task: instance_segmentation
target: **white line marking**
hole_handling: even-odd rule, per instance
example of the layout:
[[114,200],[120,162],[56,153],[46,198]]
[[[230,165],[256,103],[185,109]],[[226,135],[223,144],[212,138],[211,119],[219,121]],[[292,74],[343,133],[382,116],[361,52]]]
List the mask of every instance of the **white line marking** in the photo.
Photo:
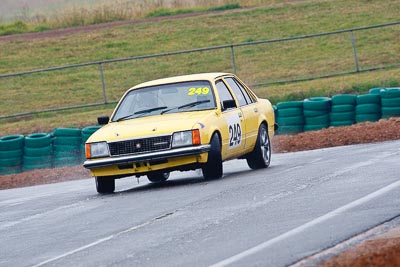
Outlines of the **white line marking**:
[[245,258],[261,251],[285,239],[295,235],[305,230],[345,212],[360,205],[364,204],[371,200],[380,196],[400,186],[400,180],[391,184],[365,196],[346,205],[334,210],[311,221],[276,237],[251,248],[233,256],[212,265],[209,267],[221,267],[226,266],[239,261]]
[[81,247],[74,250],[72,250],[63,254],[52,258],[32,266],[33,267],[39,267],[58,260],[68,256],[87,249],[110,240],[124,234],[138,229],[148,225],[158,220],[169,216],[173,214],[174,214],[175,211],[174,211],[157,217],[151,220],[141,224],[132,227],[117,233],[101,239]]

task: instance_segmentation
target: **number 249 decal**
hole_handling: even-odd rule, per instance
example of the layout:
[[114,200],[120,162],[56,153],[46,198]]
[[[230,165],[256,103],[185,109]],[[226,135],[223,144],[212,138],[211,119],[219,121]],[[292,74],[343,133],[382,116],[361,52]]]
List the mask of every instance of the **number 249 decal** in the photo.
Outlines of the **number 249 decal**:
[[242,135],[240,123],[229,124],[229,132],[230,140],[229,145],[230,147],[234,147],[240,145],[242,137]]
[[202,87],[197,88],[191,87],[193,88],[189,88],[188,96],[189,95],[207,95],[210,91],[211,90],[207,87],[200,88]]

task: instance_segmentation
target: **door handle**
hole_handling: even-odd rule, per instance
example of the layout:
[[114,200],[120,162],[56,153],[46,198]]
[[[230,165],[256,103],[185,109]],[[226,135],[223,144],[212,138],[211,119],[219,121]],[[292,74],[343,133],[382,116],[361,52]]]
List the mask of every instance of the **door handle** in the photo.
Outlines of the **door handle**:
[[238,113],[238,117],[241,118],[242,118],[243,114],[242,116],[242,113]]
[[258,113],[256,112],[258,112],[258,109],[256,108],[254,108],[254,112]]

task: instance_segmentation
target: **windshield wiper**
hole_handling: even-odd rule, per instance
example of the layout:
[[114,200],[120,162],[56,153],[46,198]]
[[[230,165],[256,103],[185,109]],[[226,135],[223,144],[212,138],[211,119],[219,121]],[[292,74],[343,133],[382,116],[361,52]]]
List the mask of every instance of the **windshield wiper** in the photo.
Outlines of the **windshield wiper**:
[[116,120],[118,122],[129,118],[135,115],[142,114],[144,115],[145,114],[153,112],[159,110],[165,109],[168,107],[164,106],[160,106],[162,107],[158,107],[146,109],[135,112],[126,116],[124,116]]
[[168,109],[161,112],[161,114],[163,114],[172,110],[176,109],[180,110],[178,109],[186,108],[190,108],[201,104],[210,102],[210,100],[200,100],[202,101],[197,101],[186,104],[179,106]]

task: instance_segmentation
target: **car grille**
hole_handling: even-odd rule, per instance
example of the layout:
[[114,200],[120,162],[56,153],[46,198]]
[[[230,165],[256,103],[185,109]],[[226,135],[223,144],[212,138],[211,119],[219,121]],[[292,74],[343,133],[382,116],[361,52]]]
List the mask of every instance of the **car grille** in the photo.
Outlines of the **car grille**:
[[118,156],[123,155],[140,153],[158,151],[162,150],[169,149],[171,144],[171,136],[160,136],[156,137],[146,138],[140,139],[136,139],[116,142],[108,143],[111,156]]

